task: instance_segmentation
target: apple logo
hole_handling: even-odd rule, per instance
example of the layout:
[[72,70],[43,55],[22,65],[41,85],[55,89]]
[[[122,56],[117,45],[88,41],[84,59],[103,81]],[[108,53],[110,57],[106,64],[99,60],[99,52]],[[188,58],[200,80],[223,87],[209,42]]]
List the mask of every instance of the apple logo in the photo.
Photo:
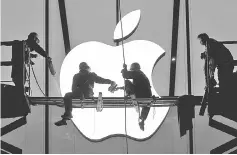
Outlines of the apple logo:
[[[129,67],[132,62],[139,62],[141,66],[141,70],[146,74],[152,84],[152,80],[156,80],[152,74],[154,67],[160,59],[164,56],[165,52],[160,46],[150,41],[144,40],[136,40],[123,44],[125,45],[113,46],[107,45],[101,42],[91,41],[83,43],[77,46],[70,51],[65,58],[61,67],[60,76],[60,87],[62,96],[71,91],[72,79],[74,75],[79,72],[79,62],[86,61],[91,68],[91,71],[104,78],[110,79],[116,82],[120,86],[124,86],[124,79],[122,78],[121,71],[123,64],[123,53],[122,48],[124,48],[126,63]],[[73,108],[73,122],[83,136],[93,141],[93,140],[97,141],[113,136],[125,135],[125,111],[123,107],[118,108],[104,108],[101,112],[97,112],[95,108]],[[129,138],[142,140],[150,137],[156,132],[168,113],[169,107],[152,107],[145,123],[145,131],[140,130],[138,123],[138,114],[134,108],[127,108],[127,134]],[[133,34],[137,28],[140,21],[140,10],[136,10],[123,17],[117,25],[114,32],[114,40],[119,41],[124,40]],[[94,91],[94,96],[98,97],[99,92],[102,92],[103,97],[123,97],[124,94],[123,90],[119,90],[113,93],[108,92],[109,85],[95,84]],[[159,97],[155,90],[162,88],[155,88],[152,86],[152,94]],[[121,32],[121,23],[122,21],[123,36]]]

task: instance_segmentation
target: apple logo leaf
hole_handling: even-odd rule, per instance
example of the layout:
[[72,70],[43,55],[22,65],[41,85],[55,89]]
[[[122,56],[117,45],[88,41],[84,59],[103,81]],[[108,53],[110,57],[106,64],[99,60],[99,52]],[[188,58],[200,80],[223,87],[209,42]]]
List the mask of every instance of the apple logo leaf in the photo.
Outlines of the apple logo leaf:
[[[140,10],[136,10],[131,12],[125,16],[117,23],[114,33],[114,40],[115,42],[119,42],[125,40],[131,36],[136,30],[137,29],[140,22],[141,12]],[[122,25],[122,29],[121,27]]]

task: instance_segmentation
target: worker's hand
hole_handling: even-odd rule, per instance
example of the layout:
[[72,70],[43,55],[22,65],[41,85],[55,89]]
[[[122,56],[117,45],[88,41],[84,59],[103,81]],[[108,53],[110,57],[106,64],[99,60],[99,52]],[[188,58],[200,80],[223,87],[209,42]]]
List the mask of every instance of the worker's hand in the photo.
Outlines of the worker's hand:
[[122,72],[127,71],[127,65],[125,64],[123,64],[123,70],[122,68],[121,73],[124,73]]
[[47,61],[52,61],[52,58],[48,56],[46,58]]
[[123,64],[123,67],[126,71],[127,69],[127,65],[125,64]]
[[111,84],[112,85],[117,85],[116,82],[112,81]]
[[126,70],[128,69],[123,69],[122,68],[121,73],[124,74],[124,72],[128,71]]
[[52,75],[54,76],[56,73],[56,72],[53,66],[52,62],[52,58],[48,56],[47,55],[46,60],[48,64],[49,69]]
[[114,93],[115,89],[116,91],[117,84],[113,81],[112,80],[110,87],[109,86],[108,91],[111,91],[109,92]]
[[201,52],[201,59],[205,59],[206,57],[206,55],[204,51],[202,54]]
[[37,58],[38,55],[36,54],[32,54],[31,52],[30,57],[33,58]]

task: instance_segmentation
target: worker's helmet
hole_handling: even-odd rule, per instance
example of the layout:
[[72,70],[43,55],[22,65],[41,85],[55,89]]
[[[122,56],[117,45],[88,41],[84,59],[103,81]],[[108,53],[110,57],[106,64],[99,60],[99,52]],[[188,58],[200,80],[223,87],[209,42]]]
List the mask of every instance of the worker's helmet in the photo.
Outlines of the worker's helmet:
[[130,67],[130,70],[133,71],[140,70],[141,69],[139,63],[135,62],[136,63],[132,63]]
[[38,37],[38,34],[35,32],[31,32],[28,36],[28,40],[35,41],[37,43],[41,42],[40,41]]
[[200,39],[201,43],[202,44],[204,44],[202,45],[206,44],[209,39],[209,37],[206,33],[202,33],[198,35],[197,38]]
[[90,68],[86,62],[81,62],[79,65],[79,69],[82,70],[86,70],[90,69]]

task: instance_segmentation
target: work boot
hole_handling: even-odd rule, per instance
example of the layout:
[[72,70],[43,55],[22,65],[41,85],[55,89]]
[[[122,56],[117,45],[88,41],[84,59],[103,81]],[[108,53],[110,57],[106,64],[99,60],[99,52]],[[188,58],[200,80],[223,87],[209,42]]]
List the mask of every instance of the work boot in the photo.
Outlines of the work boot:
[[63,119],[57,122],[55,122],[55,125],[58,126],[67,125],[66,121],[67,120]]

